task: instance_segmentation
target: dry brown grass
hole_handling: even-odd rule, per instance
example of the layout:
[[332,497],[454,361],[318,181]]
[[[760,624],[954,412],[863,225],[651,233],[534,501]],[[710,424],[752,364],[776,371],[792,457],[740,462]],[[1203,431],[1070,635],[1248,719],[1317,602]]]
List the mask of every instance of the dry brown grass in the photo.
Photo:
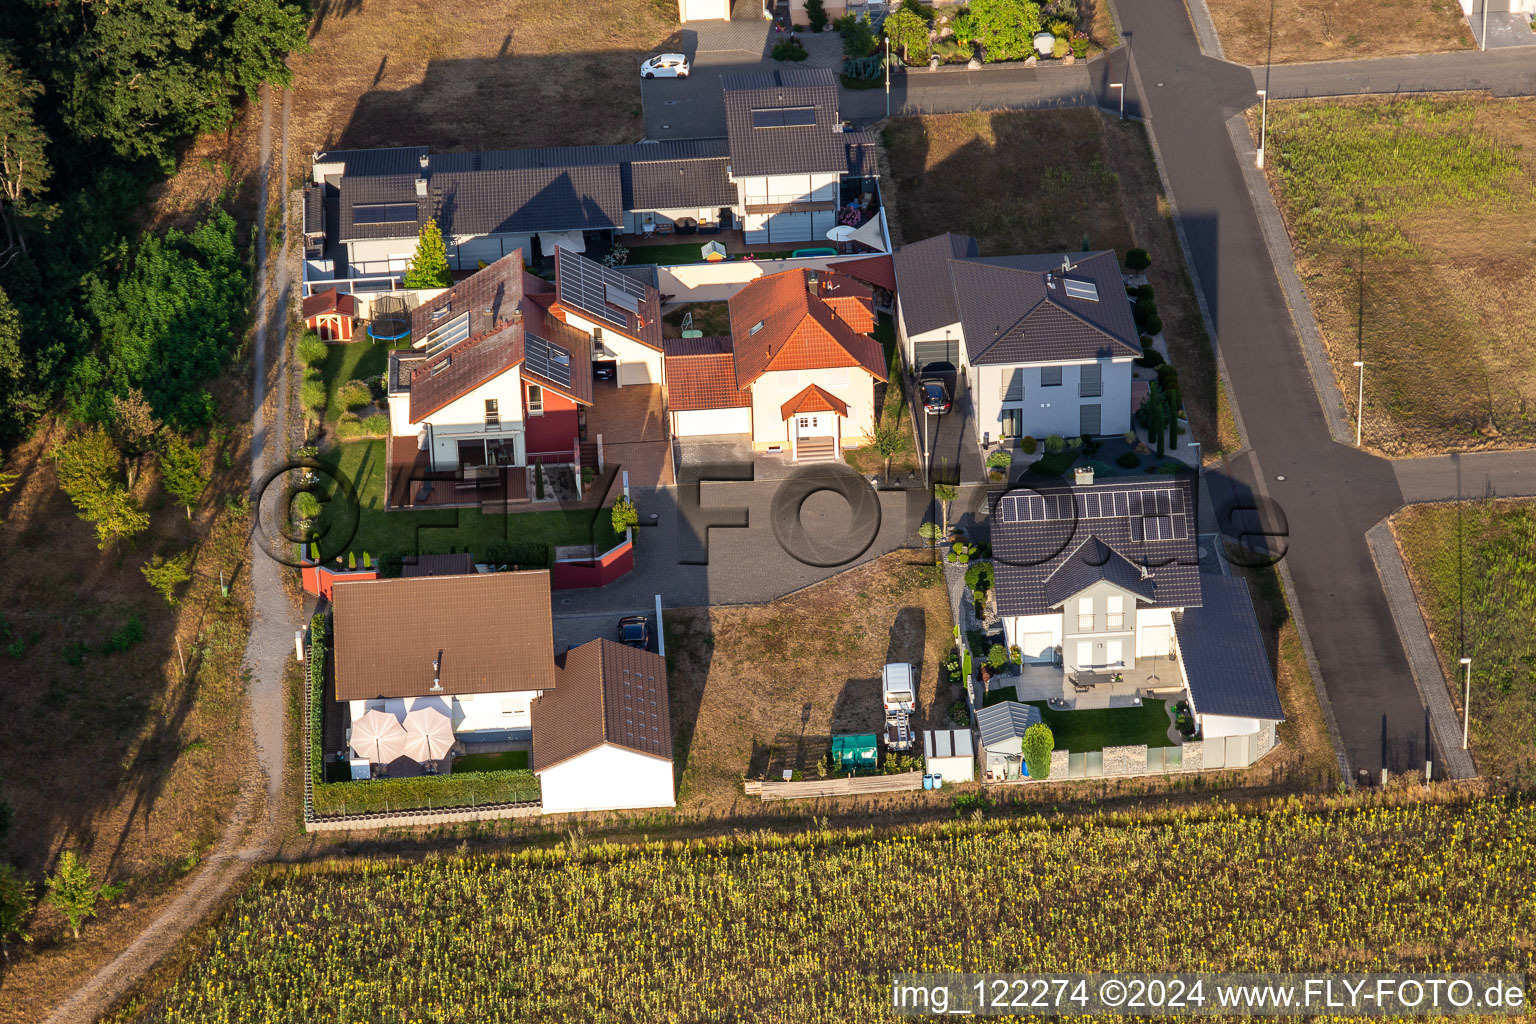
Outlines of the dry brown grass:
[[765,767],[768,760],[814,774],[814,761],[825,751],[824,738],[835,732],[878,732],[883,721],[879,677],[886,662],[913,662],[920,673],[918,728],[943,726],[949,702],[963,696],[939,681],[940,665],[952,643],[952,618],[944,585],[922,552],[905,551],[892,554],[766,605],[668,611],[666,618],[669,673],[680,780],[679,809],[697,814],[755,813],[759,803],[742,795],[742,773]]
[[1476,45],[1457,0],[1272,0],[1224,0],[1206,0],[1226,59],[1248,65],[1263,65],[1269,52],[1271,6],[1273,10],[1273,51],[1269,58],[1275,63],[1348,59],[1465,49]]
[[[241,667],[248,621],[249,591],[245,570],[246,520],[222,512],[222,494],[240,490],[244,434],[224,439],[231,463],[216,459],[212,498],[191,522],[160,492],[155,471],[144,470],[134,491],[152,515],[151,531],[116,551],[98,551],[93,532],[60,492],[45,451],[65,434],[63,425],[49,421],[32,440],[7,454],[7,469],[22,476],[0,508],[0,550],[5,551],[0,601],[11,635],[24,649],[3,652],[12,738],[0,751],[1,792],[15,808],[15,823],[4,844],[4,855],[39,881],[62,849],[77,850],[99,876],[129,882],[126,894],[72,942],[57,911],[41,906],[27,929],[34,941],[17,952],[0,988],[0,1022],[33,1022],[134,936],[172,894],[173,887],[211,848],[232,809],[241,778],[255,768],[250,758]],[[151,554],[196,550],[195,577],[174,609],[149,588],[138,569]],[[145,638],[123,653],[104,653],[99,645],[136,614]],[[219,595],[219,570],[234,584],[230,602]],[[177,640],[188,662],[185,676],[177,656]]]
[[895,119],[884,135],[897,192],[898,219],[909,242],[951,229],[977,237],[983,255],[1081,250],[1085,238],[1091,248],[1112,248],[1123,258],[1127,248],[1144,247],[1153,258],[1148,278],[1154,286],[1172,361],[1180,370],[1180,383],[1192,430],[1208,455],[1238,448],[1238,435],[1217,380],[1215,362],[1143,127],[1086,109],[1036,112],[972,113]]
[[677,30],[676,6],[666,0],[595,0],[578,4],[551,0],[463,0],[449,4],[427,0],[323,0],[317,2],[310,53],[292,58],[295,86],[292,143],[297,154],[334,147],[358,148],[423,144],[438,149],[482,149],[632,142],[644,135],[637,64]]
[[[1429,100],[1431,108],[1467,112],[1471,137],[1490,140],[1519,166],[1503,198],[1473,198],[1437,205],[1402,207],[1370,230],[1398,229],[1413,251],[1406,257],[1366,257],[1297,226],[1303,210],[1291,209],[1277,159],[1270,167],[1270,182],[1290,231],[1297,262],[1348,409],[1353,411],[1357,380],[1353,360],[1366,361],[1364,443],[1394,457],[1437,451],[1524,447],[1536,441],[1536,290],[1531,289],[1530,268],[1536,255],[1536,101],[1461,95]],[[1277,145],[1276,106],[1282,117],[1320,107],[1320,100],[1270,105],[1270,145]],[[1336,106],[1384,108],[1392,101],[1365,98],[1330,102]],[[1403,115],[1382,110],[1382,121],[1396,124]]]

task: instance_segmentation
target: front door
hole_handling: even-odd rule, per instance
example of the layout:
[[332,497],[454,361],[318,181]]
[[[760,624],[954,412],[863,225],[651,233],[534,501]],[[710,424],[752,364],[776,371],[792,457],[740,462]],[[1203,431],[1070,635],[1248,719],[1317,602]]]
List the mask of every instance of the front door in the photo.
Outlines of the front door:
[[818,413],[802,414],[797,417],[796,426],[798,437],[824,437],[834,433],[836,415],[832,413]]

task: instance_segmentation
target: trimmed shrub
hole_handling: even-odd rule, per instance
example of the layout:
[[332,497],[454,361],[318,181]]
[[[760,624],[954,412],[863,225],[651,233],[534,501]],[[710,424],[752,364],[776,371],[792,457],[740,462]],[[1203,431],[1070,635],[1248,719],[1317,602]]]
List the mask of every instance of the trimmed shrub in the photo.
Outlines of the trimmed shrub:
[[301,362],[309,366],[317,366],[327,358],[329,347],[313,330],[306,330],[299,340],[297,348],[297,354]]
[[771,51],[772,59],[780,61],[803,61],[807,58],[808,54],[804,47],[795,37],[791,37],[776,44]]
[[336,401],[343,408],[347,410],[355,410],[371,404],[373,400],[372,393],[367,382],[359,379],[353,379],[342,383],[336,389]]
[[[1127,251],[1125,259],[1125,265],[1128,270],[1134,273],[1146,270],[1150,265],[1150,257],[1146,249],[1139,248],[1133,248]],[[820,0],[816,0],[819,4]]]
[[1050,434],[1045,441],[1045,449],[1046,453],[1051,454],[1059,453],[1063,451],[1065,447],[1065,440],[1058,434]]
[[1135,289],[1135,296],[1139,299],[1144,299],[1151,300],[1155,298],[1155,292],[1153,286],[1149,284],[1142,284]]
[[1147,320],[1144,326],[1145,330],[1154,335],[1161,333],[1163,329],[1163,324],[1159,315],[1153,313]]
[[1026,436],[1021,439],[1020,445],[1023,452],[1028,455],[1032,455],[1037,451],[1038,443],[1034,436]]
[[824,6],[824,0],[805,0],[805,12],[810,30],[814,32],[820,32],[824,30],[828,22],[828,18]]
[[327,400],[324,383],[318,379],[306,379],[301,383],[300,397],[301,405],[307,410],[317,415],[322,413],[326,405]]
[[993,644],[990,648],[987,655],[987,663],[993,670],[1000,670],[1009,663],[1009,652],[1002,644]]
[[1048,726],[1042,722],[1028,727],[1023,738],[1022,749],[1023,757],[1031,779],[1043,780],[1050,776],[1051,754],[1054,747],[1054,735]]
[[[1157,308],[1154,300],[1149,297],[1138,297],[1133,308],[1133,315],[1138,325],[1144,325],[1150,317],[1157,315]],[[1147,334],[1155,334],[1158,332],[1147,330]]]
[[1070,43],[1065,39],[1057,37],[1053,43],[1051,56],[1055,59],[1063,59],[1071,50]]
[[1125,452],[1116,458],[1117,463],[1121,468],[1131,469],[1135,468],[1139,465],[1140,459],[1134,452]]

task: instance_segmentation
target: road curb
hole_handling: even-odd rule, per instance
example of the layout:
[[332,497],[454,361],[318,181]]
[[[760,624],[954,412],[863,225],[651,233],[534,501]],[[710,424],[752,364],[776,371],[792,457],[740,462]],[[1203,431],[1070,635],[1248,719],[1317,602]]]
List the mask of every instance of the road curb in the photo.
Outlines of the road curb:
[[1352,445],[1354,432],[1344,397],[1335,378],[1308,296],[1296,270],[1291,240],[1262,171],[1257,167],[1256,156],[1245,114],[1240,113],[1227,120],[1226,125],[1278,281],[1285,296],[1309,375],[1333,440],[1339,444]]
[[1219,36],[1210,15],[1206,0],[1185,0],[1185,5],[1196,34],[1196,40],[1203,55],[1213,59],[1226,61]]
[[1451,701],[1446,680],[1390,524],[1390,519],[1383,519],[1368,531],[1366,537],[1402,646],[1407,657],[1416,688],[1427,711],[1434,739],[1446,776],[1458,780],[1477,778],[1477,770],[1470,753],[1461,748],[1457,715]]

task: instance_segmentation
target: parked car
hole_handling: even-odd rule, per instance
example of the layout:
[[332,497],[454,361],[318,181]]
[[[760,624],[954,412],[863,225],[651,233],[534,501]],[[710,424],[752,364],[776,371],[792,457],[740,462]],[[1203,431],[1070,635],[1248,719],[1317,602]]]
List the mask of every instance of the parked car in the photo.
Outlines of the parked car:
[[633,615],[622,618],[618,625],[619,641],[624,644],[639,649],[647,649],[649,644],[649,628],[648,619],[643,615]]
[[931,415],[938,415],[947,413],[951,411],[951,401],[946,385],[942,380],[935,378],[926,378],[920,381],[924,410]]
[[641,73],[643,78],[648,79],[663,77],[687,78],[690,72],[690,64],[686,55],[679,53],[666,53],[651,58],[641,63]]

